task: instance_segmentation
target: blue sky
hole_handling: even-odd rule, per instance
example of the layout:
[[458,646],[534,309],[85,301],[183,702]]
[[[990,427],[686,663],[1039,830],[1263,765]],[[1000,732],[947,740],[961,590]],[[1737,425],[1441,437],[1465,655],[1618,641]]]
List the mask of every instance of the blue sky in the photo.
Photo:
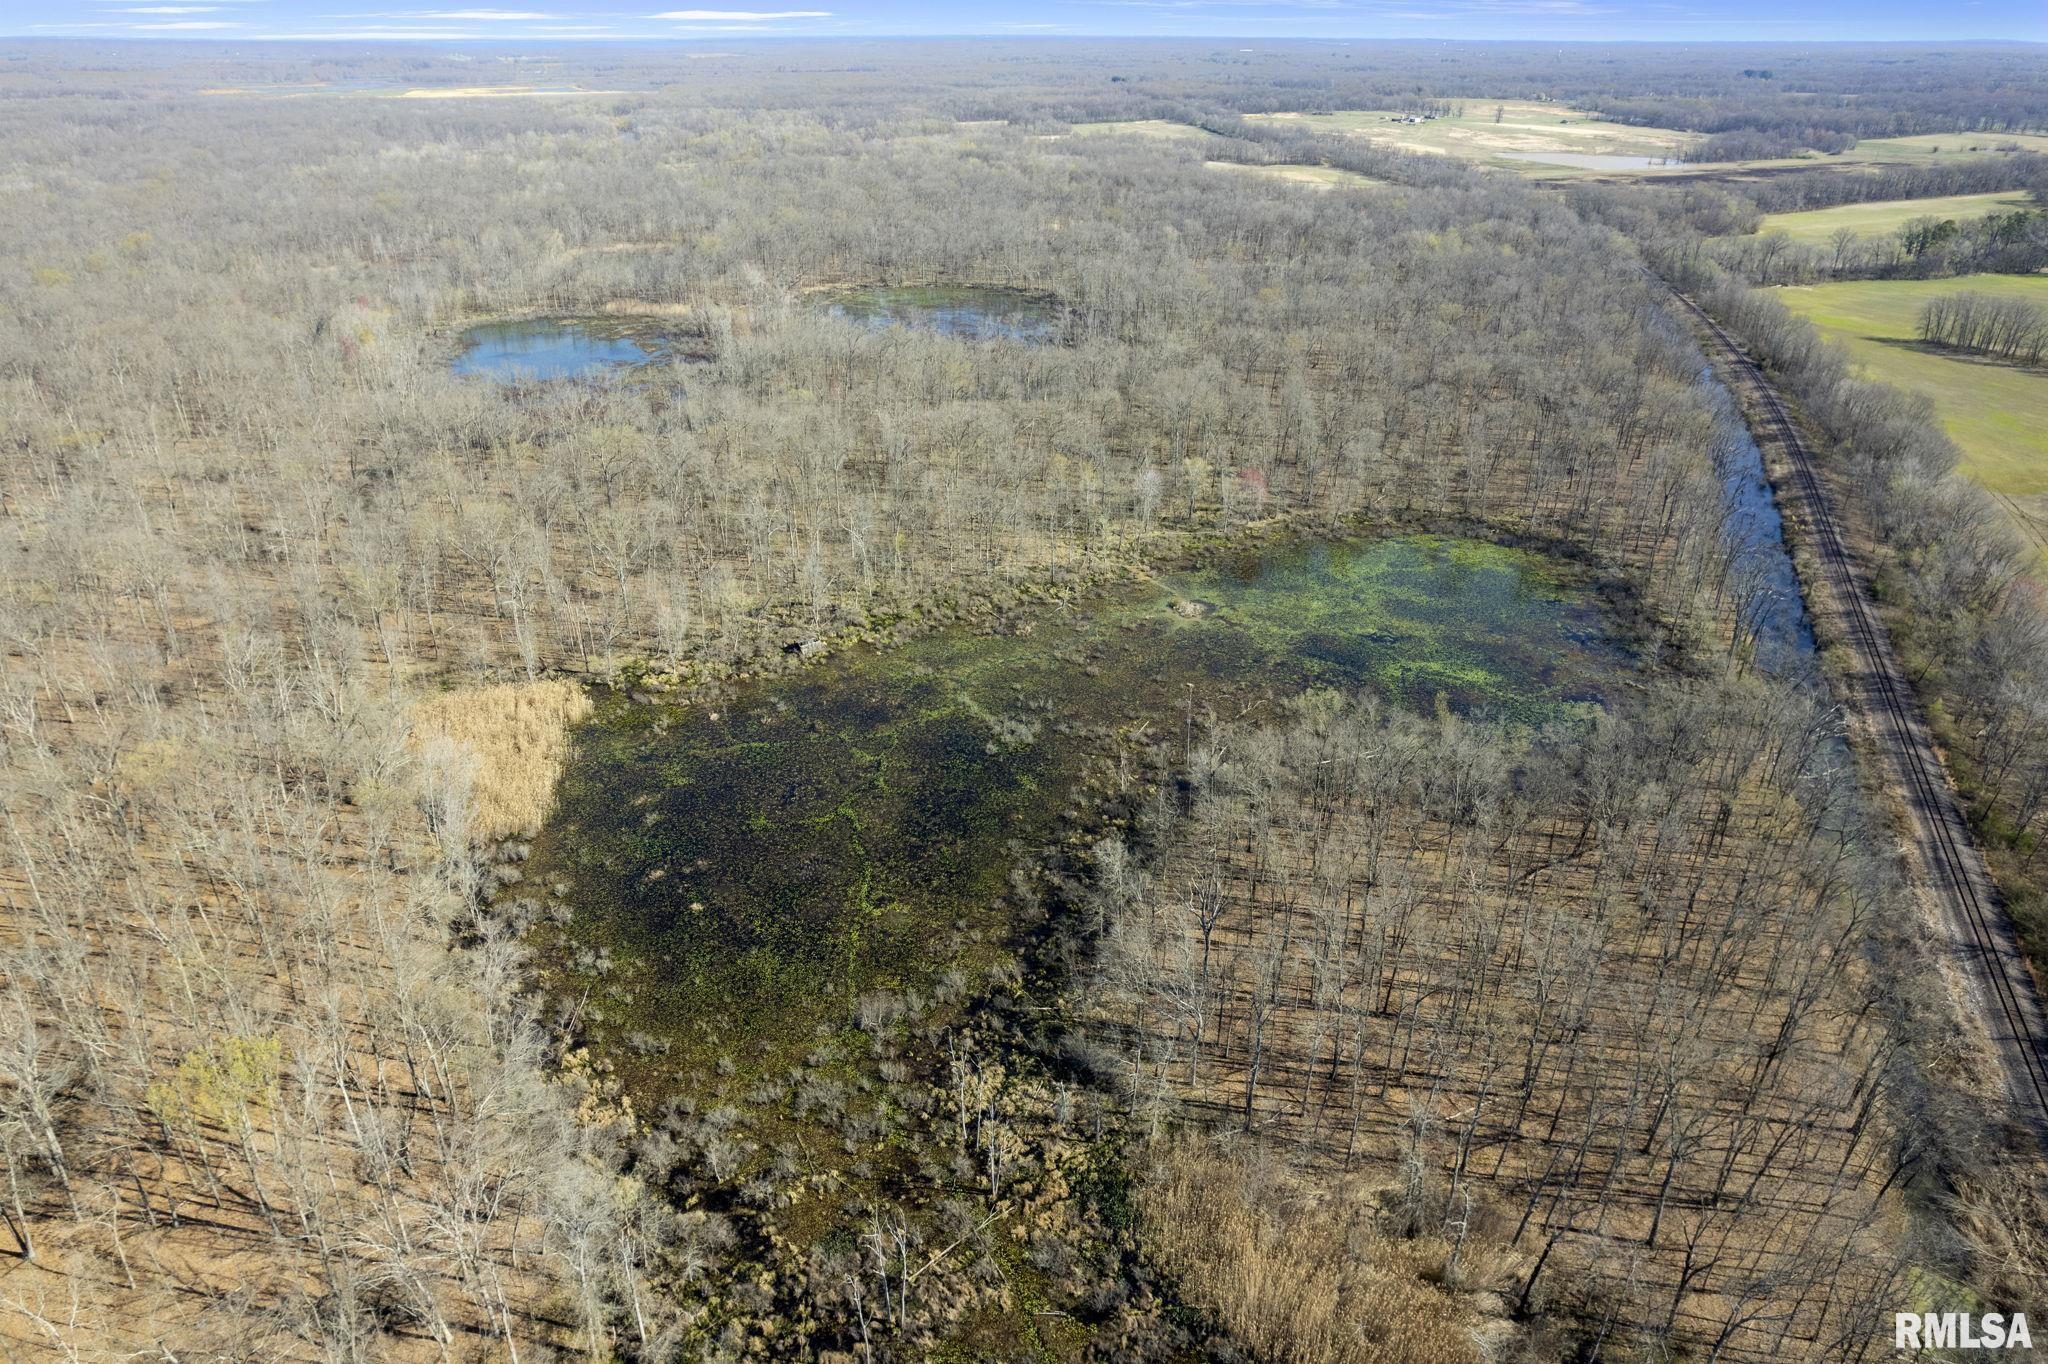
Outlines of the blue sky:
[[1595,40],[2048,39],[2048,5],[2041,0],[1961,0],[1934,6],[1919,0],[983,0],[979,3],[943,3],[935,0],[546,0],[127,0],[0,0],[0,35],[176,39],[322,39],[336,41],[516,42],[525,45],[611,40],[715,41],[768,36],[1027,35]]

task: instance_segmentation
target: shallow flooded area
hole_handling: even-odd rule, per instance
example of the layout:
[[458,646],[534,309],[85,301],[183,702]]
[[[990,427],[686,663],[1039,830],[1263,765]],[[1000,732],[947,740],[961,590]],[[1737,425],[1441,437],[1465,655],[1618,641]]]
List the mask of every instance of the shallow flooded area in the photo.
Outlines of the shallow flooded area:
[[1766,473],[1762,455],[1727,389],[1709,372],[1702,376],[1701,384],[1717,418],[1713,460],[1727,514],[1722,531],[1732,553],[1731,583],[1738,596],[1737,613],[1741,625],[1754,641],[1756,663],[1770,676],[1814,686],[1821,686],[1816,639],[1796,569],[1785,539],[1784,524]]
[[[1285,549],[1126,587],[1084,606],[1046,611],[1001,634],[951,628],[884,652],[861,650],[685,708],[612,700],[578,733],[553,816],[528,865],[528,880],[567,923],[548,952],[565,992],[593,991],[620,1065],[677,1047],[702,1059],[732,1047],[803,1045],[815,1024],[846,1019],[868,991],[933,990],[948,970],[989,957],[1013,932],[1002,902],[1010,873],[1059,829],[1062,818],[1140,777],[1146,750],[1221,718],[1271,717],[1310,688],[1376,693],[1393,703],[1543,725],[1582,717],[1634,664],[1603,609],[1573,572],[1535,553],[1455,538],[1410,537]],[[602,987],[586,967],[604,960]]]
[[1011,289],[959,286],[916,286],[912,287],[874,287],[836,291],[823,296],[828,315],[876,330],[899,327],[963,339],[1049,344],[1060,339],[1065,329],[1065,312],[1055,300]]
[[665,357],[671,349],[661,337],[646,334],[643,327],[606,320],[544,318],[483,324],[466,329],[458,339],[459,350],[450,367],[457,376],[486,378],[507,384],[606,378]]

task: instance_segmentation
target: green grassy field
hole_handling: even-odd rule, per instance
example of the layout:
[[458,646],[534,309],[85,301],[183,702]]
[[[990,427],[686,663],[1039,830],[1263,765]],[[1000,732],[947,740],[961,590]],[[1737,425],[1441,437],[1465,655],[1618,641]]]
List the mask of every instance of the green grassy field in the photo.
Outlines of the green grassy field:
[[1997,192],[1992,193],[1848,204],[1823,209],[1767,215],[1759,231],[1780,232],[1798,242],[1824,243],[1840,228],[1846,227],[1863,236],[1884,236],[1894,232],[1907,221],[1924,215],[1966,221],[1992,213],[2032,207],[2031,200],[2023,193]]
[[1914,339],[1919,309],[1931,297],[1963,291],[2019,296],[2048,307],[2048,276],[1975,275],[1942,280],[1853,282],[1781,288],[1776,294],[1790,309],[1817,324],[1829,338],[1844,345],[1865,375],[1931,398],[1944,427],[1962,452],[1960,471],[2000,498],[2018,528],[2037,544],[2044,544],[2042,513],[2048,512],[2048,373],[1922,349]]
[[2038,134],[1978,133],[1956,134],[1926,134],[1893,138],[1863,140],[1847,152],[1822,159],[1892,163],[1915,162],[1942,155],[1986,155],[2012,150],[2048,152],[2048,135]]
[[1262,178],[1269,178],[1321,190],[1340,188],[1366,188],[1384,186],[1387,182],[1352,171],[1329,166],[1293,164],[1255,165],[1226,161],[1210,161],[1205,163],[1208,168],[1237,173],[1247,173]]

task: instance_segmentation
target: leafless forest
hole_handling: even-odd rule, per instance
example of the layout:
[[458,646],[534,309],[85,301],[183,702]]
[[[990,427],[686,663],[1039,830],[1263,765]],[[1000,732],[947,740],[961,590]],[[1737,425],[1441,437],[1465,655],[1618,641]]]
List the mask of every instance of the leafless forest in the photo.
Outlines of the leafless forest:
[[[1244,123],[1243,113],[1539,96],[1775,149],[1924,131],[2048,126],[2048,63],[2022,49],[1940,57],[1902,83],[1851,47],[1815,64],[1812,99],[1754,93],[1683,51],[1302,48],[1247,60],[1198,42],[1067,47],[1018,41],[587,55],[544,72],[606,95],[411,100],[261,89],[341,80],[470,86],[475,74],[440,58],[22,44],[0,84],[0,867],[0,1356],[79,1360],[1746,1360],[1887,1358],[1890,1311],[1933,1303],[2035,1307],[2048,1270],[2038,1148],[1983,1079],[1975,1019],[1931,958],[1875,792],[1819,679],[1768,676],[1752,634],[1773,587],[1743,559],[1713,454],[1729,428],[1663,280],[1698,296],[1773,362],[1832,448],[1975,805],[2022,900],[2048,813],[2048,629],[2022,560],[1922,409],[1861,381],[1749,286],[1784,272],[1713,239],[1795,195],[1844,202],[1835,170],[1736,184],[1543,186],[1444,159]],[[568,1002],[540,988],[518,871],[592,687],[687,699],[799,667],[798,640],[870,646],[1014,617],[1233,543],[1430,529],[1542,548],[1625,605],[1641,669],[1586,726],[1539,730],[1318,691],[1254,716],[1160,715],[1133,778],[1068,847],[1019,850],[1012,891],[1032,930],[941,997],[874,999],[748,1104],[637,1105]],[[542,316],[628,321],[678,338],[676,355],[613,382],[493,384],[449,372],[465,327]],[[1060,302],[1063,341],[1030,347],[850,325],[817,304],[845,285],[1004,287]],[[1901,197],[2040,187],[2039,157],[2019,156],[1909,184]],[[1371,182],[1325,194],[1206,162],[1335,166]],[[1205,141],[1073,132],[1085,121],[1158,119],[1202,127]],[[1982,251],[2042,251],[2042,213]]]

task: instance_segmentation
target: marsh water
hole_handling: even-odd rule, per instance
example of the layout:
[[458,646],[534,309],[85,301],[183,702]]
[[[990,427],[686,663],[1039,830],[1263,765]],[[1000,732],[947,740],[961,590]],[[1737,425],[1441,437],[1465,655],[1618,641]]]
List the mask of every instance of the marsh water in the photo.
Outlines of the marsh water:
[[872,287],[837,291],[824,296],[828,315],[876,330],[899,327],[963,339],[1010,341],[1046,345],[1059,339],[1064,329],[1064,313],[1058,304],[1042,296],[1008,289],[964,286],[919,286],[915,287]]
[[1000,634],[950,628],[887,651],[853,650],[781,680],[752,683],[722,701],[659,707],[613,699],[580,732],[528,871],[568,913],[563,948],[609,958],[603,1009],[617,1034],[716,1047],[797,1044],[872,989],[921,990],[1011,931],[1000,904],[1010,871],[1089,799],[1078,787],[1113,788],[1151,745],[1215,717],[1271,717],[1310,688],[1376,693],[1395,704],[1542,724],[1582,718],[1635,665],[1596,599],[1572,571],[1535,553],[1456,538],[1408,537],[1283,549],[1124,587],[1085,605],[1045,611]]
[[1743,624],[1754,635],[1756,664],[1773,677],[1806,685],[1820,685],[1817,643],[1772,488],[1767,480],[1761,452],[1727,389],[1708,371],[1700,381],[1716,417],[1714,460],[1726,516],[1721,530],[1730,547]]
[[668,352],[664,342],[625,324],[596,320],[545,318],[482,324],[465,330],[457,341],[460,348],[450,367],[458,376],[487,378],[505,384],[605,378],[655,361]]

